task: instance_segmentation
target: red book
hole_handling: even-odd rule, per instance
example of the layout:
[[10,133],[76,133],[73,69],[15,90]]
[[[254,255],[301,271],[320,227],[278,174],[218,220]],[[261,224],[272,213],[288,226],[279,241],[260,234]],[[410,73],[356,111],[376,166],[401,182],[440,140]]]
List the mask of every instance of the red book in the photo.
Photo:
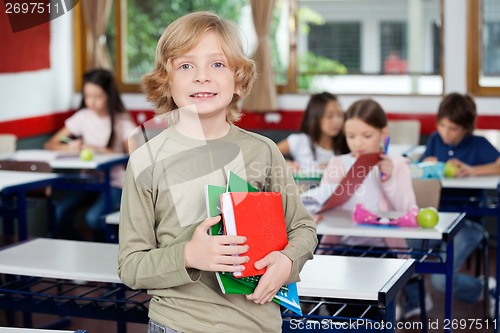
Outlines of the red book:
[[352,195],[356,192],[357,187],[361,185],[371,170],[380,160],[380,153],[370,153],[359,156],[352,167],[348,171],[336,188],[334,192],[325,202],[317,213],[321,213],[340,205],[341,205],[350,199]]
[[232,274],[236,277],[245,277],[265,274],[265,268],[260,270],[255,269],[254,263],[263,258],[272,251],[280,251],[284,249],[288,242],[288,238],[287,234],[281,195],[279,192],[225,192],[221,196],[222,213],[225,231],[227,235],[236,235],[248,237],[246,244],[250,247],[244,255],[249,256],[250,260],[244,264],[245,270],[241,272],[236,272]]

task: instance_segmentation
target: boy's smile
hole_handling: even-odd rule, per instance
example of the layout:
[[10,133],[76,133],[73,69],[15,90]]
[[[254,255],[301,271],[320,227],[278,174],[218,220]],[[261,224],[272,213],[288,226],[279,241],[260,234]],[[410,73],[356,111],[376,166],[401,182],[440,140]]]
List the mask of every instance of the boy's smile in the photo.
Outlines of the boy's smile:
[[215,116],[225,120],[227,108],[232,99],[235,92],[235,84],[234,71],[230,66],[228,60],[220,46],[217,36],[214,32],[209,30],[191,50],[173,61],[173,73],[171,81],[171,91],[172,97],[179,108],[195,104],[197,114],[203,118]]

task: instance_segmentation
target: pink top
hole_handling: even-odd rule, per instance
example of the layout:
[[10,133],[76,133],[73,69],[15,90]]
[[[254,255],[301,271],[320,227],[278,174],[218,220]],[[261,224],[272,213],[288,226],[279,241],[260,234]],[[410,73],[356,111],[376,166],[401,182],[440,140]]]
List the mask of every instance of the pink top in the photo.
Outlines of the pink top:
[[[73,135],[81,137],[84,144],[100,147],[106,147],[111,133],[110,116],[102,117],[98,116],[96,112],[88,109],[81,109],[74,114],[65,121],[65,126],[70,132]],[[136,126],[129,115],[126,113],[118,113],[115,119],[115,138],[112,150],[117,153],[127,153],[126,148],[124,144]],[[124,166],[119,166],[112,169],[111,174],[111,186],[120,188],[123,186],[124,174]]]
[[[385,181],[380,181],[380,172],[378,167],[373,168],[366,177],[362,185],[348,201],[338,208],[353,211],[356,204],[359,203],[363,204],[368,210],[381,212],[392,211],[397,211],[406,212],[416,205],[416,199],[412,184],[409,161],[402,156],[389,156],[393,163],[393,170],[390,178]],[[328,184],[338,184],[355,161],[355,158],[350,154],[345,154],[331,159],[326,169],[321,182]],[[356,237],[345,237],[341,239],[334,236],[323,237],[322,243],[327,243],[340,242],[355,245],[368,245],[398,247],[407,247],[405,239],[387,239]]]

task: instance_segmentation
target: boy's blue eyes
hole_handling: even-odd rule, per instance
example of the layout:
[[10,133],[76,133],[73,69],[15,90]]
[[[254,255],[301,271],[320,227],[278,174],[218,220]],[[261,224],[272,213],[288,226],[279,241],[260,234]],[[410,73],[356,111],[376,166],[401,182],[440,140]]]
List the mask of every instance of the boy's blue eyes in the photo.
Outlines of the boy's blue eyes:
[[[178,67],[181,69],[188,69],[193,68],[193,66],[189,64],[183,64]],[[217,68],[221,68],[225,67],[223,63],[219,62],[217,62],[213,64],[213,67]]]

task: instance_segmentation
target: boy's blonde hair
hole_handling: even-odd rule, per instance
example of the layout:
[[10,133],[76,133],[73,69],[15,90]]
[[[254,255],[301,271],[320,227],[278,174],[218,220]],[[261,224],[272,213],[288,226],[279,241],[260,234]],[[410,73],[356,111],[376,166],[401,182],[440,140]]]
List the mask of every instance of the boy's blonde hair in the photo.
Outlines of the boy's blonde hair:
[[208,12],[195,12],[183,16],[177,19],[166,28],[159,40],[156,51],[156,57],[154,69],[142,78],[143,88],[147,96],[148,101],[152,102],[158,109],[158,113],[162,114],[176,110],[178,107],[175,103],[170,93],[170,84],[173,61],[195,47],[207,31],[211,30],[215,32],[219,40],[220,45],[231,67],[235,73],[235,85],[238,89],[239,94],[234,94],[228,108],[226,119],[231,123],[240,119],[241,113],[237,105],[240,100],[248,95],[255,79],[256,74],[254,62],[245,56],[237,27],[229,21],[221,18],[215,14]]

